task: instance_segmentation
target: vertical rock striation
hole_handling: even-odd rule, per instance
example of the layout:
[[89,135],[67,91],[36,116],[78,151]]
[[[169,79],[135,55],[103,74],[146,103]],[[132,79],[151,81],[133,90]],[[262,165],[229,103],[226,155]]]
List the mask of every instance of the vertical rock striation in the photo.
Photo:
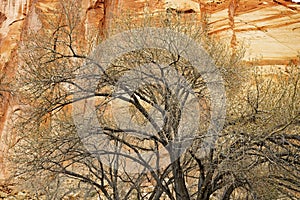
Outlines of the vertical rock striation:
[[[7,80],[12,81],[17,68],[17,52],[18,42],[20,41],[22,32],[23,24],[29,9],[30,0],[2,0],[0,3],[0,72],[2,76],[5,74]],[[7,145],[10,139],[10,132],[7,128],[10,114],[12,110],[14,104],[14,100],[12,94],[8,91],[7,87],[0,90],[0,153],[0,180],[4,178],[7,174],[7,170],[5,165],[5,161],[4,157],[7,151],[8,146]]]

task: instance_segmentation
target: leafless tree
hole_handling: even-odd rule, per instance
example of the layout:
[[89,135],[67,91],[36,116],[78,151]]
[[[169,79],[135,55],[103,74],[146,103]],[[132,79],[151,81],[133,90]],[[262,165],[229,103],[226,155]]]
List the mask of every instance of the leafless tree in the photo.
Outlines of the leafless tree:
[[[28,39],[22,50],[23,62],[20,67],[20,94],[26,106],[15,128],[19,138],[12,151],[12,160],[15,164],[15,177],[17,181],[24,180],[25,184],[36,198],[57,199],[71,195],[88,199],[189,199],[274,199],[285,198],[296,199],[299,195],[299,146],[300,108],[299,65],[290,65],[287,72],[269,78],[255,67],[240,67],[240,56],[236,51],[233,57],[229,49],[209,39],[205,32],[195,24],[187,24],[181,21],[180,14],[168,15],[162,20],[154,20],[153,25],[160,25],[162,39],[169,38],[166,42],[169,48],[149,48],[148,41],[150,34],[130,38],[140,33],[124,20],[123,25],[127,31],[123,39],[141,47],[107,60],[103,49],[98,50],[90,57],[88,48],[81,44],[81,25],[79,12],[75,12],[76,4],[62,2],[59,8],[61,12],[53,16],[43,29],[36,33],[28,33]],[[227,107],[218,107],[226,110],[226,118],[213,112],[217,105],[209,85],[221,86],[223,82],[218,79],[207,79],[208,74],[222,73],[226,90]],[[198,57],[210,55],[214,62],[205,61],[208,67],[201,71],[193,65],[194,61],[186,57],[190,48],[197,42],[203,43],[207,51]],[[147,30],[151,16],[138,26],[143,30]],[[188,35],[191,40],[179,41],[176,33]],[[224,119],[224,125],[219,129],[210,124],[222,123]],[[109,55],[114,55],[114,48],[107,46]],[[112,47],[123,47],[121,42]],[[211,70],[214,63],[218,68]]]

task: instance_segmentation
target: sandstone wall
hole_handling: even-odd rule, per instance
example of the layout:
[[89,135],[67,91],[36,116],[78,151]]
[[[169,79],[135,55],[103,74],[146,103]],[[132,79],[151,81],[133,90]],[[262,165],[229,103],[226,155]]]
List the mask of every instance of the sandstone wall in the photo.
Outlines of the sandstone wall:
[[[129,11],[141,17],[146,12],[150,13],[171,11],[183,15],[195,12],[200,18],[208,14],[211,30],[210,34],[214,34],[221,39],[231,44],[234,49],[236,45],[243,44],[247,46],[245,60],[251,60],[258,57],[261,65],[277,64],[282,65],[287,64],[290,59],[295,59],[300,49],[300,9],[299,5],[283,0],[252,0],[254,1],[235,0],[150,0],[81,0],[81,11],[83,25],[82,30],[84,40],[90,40],[95,30],[103,37],[108,37],[110,31],[112,19],[119,16],[125,11]],[[22,40],[22,35],[27,29],[38,30],[44,26],[39,16],[44,13],[50,14],[55,11],[55,6],[59,0],[0,0],[0,74],[7,74],[8,80],[13,81],[18,65],[18,47]],[[13,114],[19,110],[17,98],[17,94],[7,92],[0,89],[0,179],[7,175],[4,159],[9,143],[14,140],[15,136],[10,132],[9,127]]]
[[[2,0],[0,3],[0,72],[3,76],[5,73],[9,80],[13,80],[17,67],[17,48],[22,32],[23,25],[26,17],[29,11],[29,6],[31,2],[28,0],[18,0],[12,1],[6,0]],[[0,179],[6,175],[6,169],[4,161],[4,157],[7,150],[7,142],[9,142],[10,138],[9,130],[7,130],[8,121],[12,108],[14,104],[14,98],[10,93],[5,90],[9,89],[7,88],[0,87],[0,152]]]

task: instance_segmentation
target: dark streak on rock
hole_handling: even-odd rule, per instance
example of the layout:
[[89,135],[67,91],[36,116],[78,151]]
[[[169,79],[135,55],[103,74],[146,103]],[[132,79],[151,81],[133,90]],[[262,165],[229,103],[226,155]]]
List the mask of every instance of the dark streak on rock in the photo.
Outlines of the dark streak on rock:
[[15,20],[8,25],[10,26],[17,22],[25,20],[25,18],[20,18],[22,19]]
[[7,19],[6,15],[4,13],[0,12],[0,27],[1,27],[3,22]]

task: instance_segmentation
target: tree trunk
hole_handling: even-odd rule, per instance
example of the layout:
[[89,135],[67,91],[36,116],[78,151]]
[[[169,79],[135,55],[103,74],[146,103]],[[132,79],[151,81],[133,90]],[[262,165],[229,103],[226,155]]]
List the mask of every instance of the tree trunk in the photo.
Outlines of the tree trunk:
[[172,167],[174,178],[174,182],[176,195],[176,199],[179,200],[189,200],[189,194],[186,185],[183,173],[182,168],[180,164],[180,160],[178,159],[172,163]]

